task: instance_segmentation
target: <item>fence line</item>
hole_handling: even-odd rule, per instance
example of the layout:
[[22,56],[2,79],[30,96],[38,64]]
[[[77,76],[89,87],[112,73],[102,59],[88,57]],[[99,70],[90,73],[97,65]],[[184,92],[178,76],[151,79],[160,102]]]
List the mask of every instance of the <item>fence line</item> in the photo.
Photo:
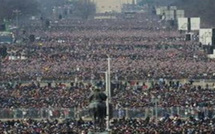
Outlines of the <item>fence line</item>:
[[[215,113],[215,108],[207,107],[170,107],[166,108],[162,107],[147,107],[139,109],[126,108],[114,109],[113,112],[113,118],[144,118],[148,117],[153,118],[163,118],[175,115],[177,115],[182,118],[187,118],[191,116],[197,118],[206,118],[204,117],[210,118],[214,117]],[[26,109],[22,108],[12,109],[2,108],[4,109],[0,109],[0,119],[23,119],[27,118],[36,119],[65,119],[69,118],[72,119],[76,119],[80,117],[87,118],[91,117],[90,116],[88,110],[86,109],[66,108],[34,108]]]

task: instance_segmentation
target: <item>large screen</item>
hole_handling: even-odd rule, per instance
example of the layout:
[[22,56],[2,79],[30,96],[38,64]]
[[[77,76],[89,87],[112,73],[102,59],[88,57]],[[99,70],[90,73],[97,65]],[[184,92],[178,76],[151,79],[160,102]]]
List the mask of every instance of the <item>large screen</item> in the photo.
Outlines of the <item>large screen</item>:
[[184,30],[184,31],[188,30],[188,18],[178,18],[178,30]]
[[200,18],[198,17],[194,17],[192,18],[191,19],[191,30],[199,30],[200,28]]
[[200,29],[199,34],[199,42],[200,42],[204,45],[212,45],[212,29]]

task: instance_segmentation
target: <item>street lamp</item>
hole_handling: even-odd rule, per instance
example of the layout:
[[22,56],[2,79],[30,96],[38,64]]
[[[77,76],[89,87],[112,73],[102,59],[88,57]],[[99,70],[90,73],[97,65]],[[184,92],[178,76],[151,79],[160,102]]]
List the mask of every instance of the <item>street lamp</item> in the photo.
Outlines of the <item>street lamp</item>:
[[106,114],[107,114],[106,125],[106,130],[109,131],[110,131],[110,110],[109,103],[111,103],[111,85],[110,70],[110,58],[109,55],[107,61],[108,59],[108,69],[106,73],[105,71],[106,83],[106,90],[107,98],[106,105],[107,109]]

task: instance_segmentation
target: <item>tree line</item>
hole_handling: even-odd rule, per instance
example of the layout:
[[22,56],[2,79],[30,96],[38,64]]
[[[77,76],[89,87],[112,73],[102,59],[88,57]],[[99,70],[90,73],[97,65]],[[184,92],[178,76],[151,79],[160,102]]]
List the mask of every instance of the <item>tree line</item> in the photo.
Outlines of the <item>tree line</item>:
[[95,7],[94,3],[93,3],[88,0],[0,0],[0,25],[5,19],[8,20],[14,19],[18,16],[16,15],[28,17],[39,14],[43,16],[49,16],[52,11],[53,7],[55,7],[67,5],[72,5],[73,9],[72,13],[75,15],[80,17],[86,19],[91,15],[93,15],[95,12]]
[[15,18],[17,14],[22,15],[33,15],[39,12],[39,2],[38,4],[37,0],[0,0],[0,22],[4,20],[4,19],[8,19],[7,20]]
[[203,25],[212,26],[212,27],[215,26],[215,18],[213,17],[215,12],[215,0],[179,0],[175,2],[174,5],[178,6],[180,8],[185,10],[186,16],[193,17],[200,17],[203,24]]
[[214,27],[215,25],[215,18],[213,17],[215,12],[215,0],[138,0],[138,4],[140,5],[144,5],[146,4],[152,6],[177,6],[179,10],[180,9],[186,10],[185,11],[185,15],[188,17],[200,17],[204,28],[204,26],[210,26]]

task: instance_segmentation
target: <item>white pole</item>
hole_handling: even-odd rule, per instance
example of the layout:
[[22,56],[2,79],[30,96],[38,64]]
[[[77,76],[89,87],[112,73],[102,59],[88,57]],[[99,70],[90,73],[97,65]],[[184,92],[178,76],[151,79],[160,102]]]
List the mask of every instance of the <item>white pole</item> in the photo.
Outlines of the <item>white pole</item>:
[[108,55],[108,74],[107,72],[108,76],[107,74],[108,80],[108,94],[109,100],[111,103],[111,82],[110,69],[110,57]]
[[106,84],[106,92],[107,96],[106,105],[107,109],[106,107],[106,130],[109,131],[110,122],[108,121],[110,120],[109,117],[109,90],[108,77],[108,72],[105,72]]
[[156,126],[158,123],[158,103],[157,105],[158,101],[159,100],[155,99],[155,114],[156,122]]

